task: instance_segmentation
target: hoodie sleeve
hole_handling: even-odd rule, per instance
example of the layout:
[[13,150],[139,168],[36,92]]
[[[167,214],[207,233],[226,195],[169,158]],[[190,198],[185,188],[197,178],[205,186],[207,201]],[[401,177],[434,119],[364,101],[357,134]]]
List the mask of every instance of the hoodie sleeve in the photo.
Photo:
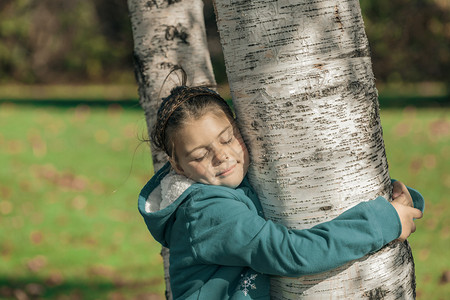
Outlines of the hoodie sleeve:
[[401,232],[401,226],[399,218],[393,206],[383,197],[367,202],[363,202],[348,210],[333,220],[317,225],[310,229],[300,230],[289,230],[284,226],[266,220],[259,216],[249,203],[232,197],[228,198],[209,192],[204,191],[200,201],[193,201],[190,207],[186,209],[184,213],[189,225],[190,241],[194,255],[201,263],[234,266],[248,266],[261,273],[293,277],[317,273],[332,269],[352,260],[360,258],[368,253],[376,251],[399,236]]

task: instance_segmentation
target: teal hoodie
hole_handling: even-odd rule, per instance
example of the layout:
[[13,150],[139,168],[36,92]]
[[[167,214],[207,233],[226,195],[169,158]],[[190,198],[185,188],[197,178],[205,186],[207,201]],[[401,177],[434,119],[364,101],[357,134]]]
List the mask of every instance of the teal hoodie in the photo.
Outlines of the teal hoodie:
[[[165,247],[170,249],[170,272],[171,287],[174,299],[270,299],[270,290],[269,275],[276,275],[294,277],[318,273],[329,270],[378,250],[401,235],[401,224],[398,216],[392,205],[383,196],[367,202],[363,202],[346,211],[334,219],[305,230],[290,230],[283,226],[264,219],[261,204],[246,177],[237,189],[196,183],[171,171],[170,165],[167,164],[157,172],[141,191],[138,202],[138,208],[152,236]],[[424,203],[422,196],[415,190],[409,188],[415,207],[423,211]]]

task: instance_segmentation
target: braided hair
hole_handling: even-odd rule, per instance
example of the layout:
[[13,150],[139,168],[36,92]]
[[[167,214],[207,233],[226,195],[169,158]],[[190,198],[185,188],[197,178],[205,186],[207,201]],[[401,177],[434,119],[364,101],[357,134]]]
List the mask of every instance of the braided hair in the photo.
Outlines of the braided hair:
[[160,107],[157,113],[157,119],[154,127],[151,133],[151,139],[154,146],[163,151],[170,157],[174,157],[173,141],[174,133],[189,120],[193,119],[198,119],[209,112],[217,113],[221,112],[232,121],[234,121],[234,116],[231,109],[223,98],[216,92],[204,86],[189,87],[183,84],[172,89],[169,96],[163,99]]

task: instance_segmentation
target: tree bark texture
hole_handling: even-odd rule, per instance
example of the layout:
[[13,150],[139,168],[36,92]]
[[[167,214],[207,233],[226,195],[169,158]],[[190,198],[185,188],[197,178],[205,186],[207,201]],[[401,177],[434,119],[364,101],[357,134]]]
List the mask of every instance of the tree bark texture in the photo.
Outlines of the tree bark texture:
[[[174,66],[179,65],[186,71],[188,79],[188,85],[215,85],[215,81],[210,57],[207,45],[203,13],[203,2],[199,0],[186,1],[176,0],[128,0],[134,43],[135,74],[139,85],[139,93],[140,103],[145,111],[149,132],[156,120],[156,113],[163,97],[167,96],[172,88],[182,82],[177,78],[172,78],[163,85],[164,80]],[[152,149],[154,167],[156,171],[165,163],[166,159],[164,155]]]
[[[188,85],[215,85],[215,81],[210,57],[207,45],[203,11],[203,2],[199,0],[182,1],[178,0],[128,0],[134,43],[134,57],[136,78],[139,86],[139,93],[140,103],[145,113],[149,133],[155,124],[157,111],[163,97],[167,96],[173,87],[181,84],[181,77],[172,76],[163,84],[171,69],[177,65],[183,67],[188,77]],[[171,299],[169,276],[169,250],[163,247],[162,252],[164,262],[166,289],[166,298]],[[153,167],[155,171],[162,167],[167,160],[166,155],[152,146]]]
[[[239,125],[250,151],[251,159],[249,177],[262,202],[266,217],[292,228],[304,229],[333,218],[360,202],[373,199],[380,195],[389,199],[391,187],[379,115],[378,97],[371,65],[370,52],[358,1],[238,0],[215,0],[218,26],[225,59],[228,78]],[[415,297],[414,264],[409,244],[393,242],[378,252],[326,273],[298,278],[272,278],[272,299],[410,299]]]

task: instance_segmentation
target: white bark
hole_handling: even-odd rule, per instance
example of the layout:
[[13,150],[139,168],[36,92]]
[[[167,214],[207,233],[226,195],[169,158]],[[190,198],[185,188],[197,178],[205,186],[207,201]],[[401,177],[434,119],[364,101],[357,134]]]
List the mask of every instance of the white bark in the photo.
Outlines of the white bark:
[[[207,46],[203,12],[203,2],[199,0],[182,1],[178,0],[128,0],[128,4],[132,26],[134,46],[135,71],[139,86],[140,103],[145,112],[149,131],[156,120],[156,113],[162,98],[168,95],[171,88],[182,83],[174,75],[163,87],[163,82],[173,66],[181,65],[188,75],[188,85],[215,85],[215,81],[209,53]],[[158,170],[165,162],[165,156],[153,150],[154,169]]]
[[[156,114],[162,98],[167,96],[173,87],[181,84],[181,79],[173,75],[163,87],[163,82],[173,66],[181,65],[188,75],[188,85],[215,85],[215,81],[209,53],[207,46],[203,12],[203,2],[199,0],[182,1],[178,0],[128,0],[128,4],[132,26],[134,45],[135,73],[139,86],[140,103],[145,112],[148,130],[150,132],[156,120]],[[166,295],[168,299],[172,298],[169,279],[169,250],[163,247],[162,252],[164,260]],[[153,168],[156,172],[167,160],[166,155],[152,147]]]
[[[389,199],[390,181],[382,136],[376,88],[371,66],[370,53],[358,1],[238,0],[216,0],[217,21],[226,63],[228,79],[241,130],[250,150],[252,164],[248,175],[261,200],[267,217],[291,228],[308,228],[318,223],[329,220],[358,203],[382,195]],[[323,274],[298,278],[273,278],[272,283],[273,299],[319,299],[323,298],[344,299],[414,299],[415,289],[414,266],[410,249],[407,244],[395,242],[377,253]]]

